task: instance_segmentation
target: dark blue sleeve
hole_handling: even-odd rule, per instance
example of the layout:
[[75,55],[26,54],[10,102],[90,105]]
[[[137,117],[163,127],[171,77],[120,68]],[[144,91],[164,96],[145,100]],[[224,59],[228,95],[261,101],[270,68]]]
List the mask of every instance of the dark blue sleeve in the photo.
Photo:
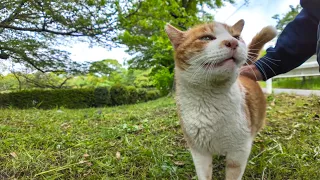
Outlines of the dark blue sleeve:
[[[278,39],[274,48],[268,48],[265,56],[258,60],[255,64],[263,76],[263,80],[266,80],[275,76],[279,74],[285,73],[299,66],[313,55],[316,53],[317,39],[317,28],[319,23],[320,11],[320,6],[318,6],[316,11],[309,11],[304,8],[296,17],[293,21],[288,24],[280,35]],[[303,0],[301,0],[301,4],[303,7]],[[317,5],[320,3],[316,3]],[[315,3],[313,7],[314,9]]]

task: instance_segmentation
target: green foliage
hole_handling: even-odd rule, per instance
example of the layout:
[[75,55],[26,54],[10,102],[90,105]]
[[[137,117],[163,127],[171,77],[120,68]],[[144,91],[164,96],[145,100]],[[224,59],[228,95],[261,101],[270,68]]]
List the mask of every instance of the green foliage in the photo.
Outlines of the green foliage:
[[146,98],[148,100],[154,100],[158,98],[159,96],[160,98],[160,94],[159,91],[151,90],[152,91],[147,91]]
[[99,87],[94,89],[95,105],[97,107],[101,107],[111,105],[111,99],[109,91],[110,90],[106,87]]
[[157,89],[160,91],[161,95],[167,95],[169,93],[173,86],[174,74],[170,72],[168,68],[167,68],[164,67],[159,70],[158,71],[153,77],[154,83]]
[[65,87],[68,80],[72,78],[72,76],[69,76],[64,73],[52,73],[54,72],[43,73],[39,71],[37,71],[37,72],[29,74],[24,74],[20,72],[15,74],[17,75],[21,82],[21,80],[27,81],[26,82],[26,87],[29,88],[43,88],[60,89]]
[[64,73],[52,73],[54,72],[43,73],[39,71],[35,71],[37,72],[30,73],[14,72],[0,78],[0,91],[21,90],[26,89],[39,88],[43,88],[58,89],[65,88],[66,86],[67,81],[71,79],[72,77],[73,76],[69,76]]
[[138,89],[137,91],[138,95],[138,99],[141,101],[146,101],[147,99],[147,90],[145,89]]
[[115,85],[109,89],[105,87],[101,87],[88,89],[67,89],[45,90],[38,89],[30,90],[25,90],[16,92],[4,93],[0,93],[0,108],[5,108],[9,107],[26,109],[24,108],[37,108],[44,109],[61,108],[61,107],[73,109],[76,108],[99,107],[108,106],[114,106],[128,104],[132,104],[145,101],[152,100],[158,98],[160,94],[156,91],[149,91],[138,89],[134,87],[127,87],[120,85]]
[[[139,100],[139,95],[137,89],[133,86],[129,86],[127,87],[128,95],[128,103],[130,104],[134,104],[138,102],[139,102],[140,98]],[[142,100],[144,100],[143,98]]]
[[104,87],[110,87],[115,83],[113,82],[108,80],[106,76],[98,77],[93,75],[87,74],[89,75],[81,76],[76,76],[70,80],[66,83],[66,86],[73,88],[87,88]]
[[106,76],[110,79],[111,74],[114,72],[119,71],[120,68],[122,67],[117,60],[111,59],[104,59],[106,60],[98,61],[91,63],[89,70],[89,73],[96,74],[102,76]]
[[128,98],[129,94],[125,86],[121,85],[117,84],[119,85],[115,85],[111,87],[110,92],[111,97],[112,105],[117,105],[128,104]]
[[273,87],[276,88],[281,88],[300,89],[305,89],[316,90],[320,90],[320,77],[318,76],[309,77],[305,77],[287,78],[277,78],[273,79]]
[[43,89],[49,89],[72,88],[87,88],[106,87],[110,87],[116,84],[121,84],[127,86],[134,86],[138,88],[154,88],[154,82],[152,79],[152,69],[144,70],[119,68],[108,75],[95,75],[91,73],[87,74],[88,75],[69,76],[65,74],[51,73],[42,73],[38,71],[34,73],[30,74],[26,74],[19,72],[17,72],[14,74],[11,73],[4,76],[0,76],[0,92],[12,91],[30,89],[34,89],[38,88]]
[[[316,90],[320,90],[320,77],[318,76],[311,76],[309,77],[302,77],[284,78],[277,78],[273,79],[272,84],[273,88],[295,89],[299,89]],[[264,81],[260,81],[259,83],[261,86],[262,87],[266,87],[266,82]]]
[[152,74],[152,70],[151,68],[146,70],[130,69],[129,71],[133,72],[134,79],[133,80],[134,83],[133,83],[135,87],[142,88],[147,88],[154,87],[153,80],[152,82],[152,77],[151,72]]
[[45,109],[49,109],[58,107],[73,108],[81,108],[92,107],[94,104],[94,93],[93,89],[59,89],[55,90],[26,90],[18,92],[4,93],[0,94],[0,107],[7,107],[9,106],[19,108],[30,108],[35,107]]
[[282,32],[286,25],[293,20],[296,16],[302,9],[303,8],[299,5],[298,5],[295,7],[291,5],[288,7],[290,7],[290,11],[283,15],[283,17],[279,17],[281,16],[278,14],[274,15],[272,18],[277,20],[277,23],[276,28],[281,32]]
[[[13,74],[7,74],[9,75],[1,76],[0,77],[0,91],[4,91],[17,90],[19,89],[19,83]],[[25,82],[22,83],[25,84]]]

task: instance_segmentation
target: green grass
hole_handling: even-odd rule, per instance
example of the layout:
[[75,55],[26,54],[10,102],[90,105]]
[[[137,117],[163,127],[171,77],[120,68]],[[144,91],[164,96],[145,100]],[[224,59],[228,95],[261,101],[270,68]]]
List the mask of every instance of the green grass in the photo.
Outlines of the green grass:
[[[273,88],[277,88],[296,89],[301,89],[316,90],[320,90],[320,77],[318,76],[314,76],[316,77],[305,77],[305,79],[304,81],[302,77],[292,78],[279,78],[273,79]],[[266,83],[264,82],[259,82],[262,87],[266,87]]]
[[[195,172],[190,153],[187,148],[177,118],[175,103],[172,98],[163,98],[142,104],[109,108],[71,110],[67,109],[57,110],[43,110],[31,109],[27,110],[7,109],[1,109],[0,118],[0,163],[0,179],[118,179],[195,179]],[[268,124],[256,138],[244,178],[248,180],[257,179],[320,179],[320,97],[301,97],[290,95],[268,96]],[[214,179],[224,179],[224,157],[214,157]]]

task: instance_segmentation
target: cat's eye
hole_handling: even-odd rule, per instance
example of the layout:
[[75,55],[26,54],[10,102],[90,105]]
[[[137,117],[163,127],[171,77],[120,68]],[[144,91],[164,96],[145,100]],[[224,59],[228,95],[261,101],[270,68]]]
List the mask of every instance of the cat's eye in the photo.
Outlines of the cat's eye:
[[240,40],[240,36],[238,35],[232,37],[236,38],[234,39]]
[[210,35],[206,35],[201,37],[198,39],[205,41],[209,41],[217,39],[214,37],[215,36]]

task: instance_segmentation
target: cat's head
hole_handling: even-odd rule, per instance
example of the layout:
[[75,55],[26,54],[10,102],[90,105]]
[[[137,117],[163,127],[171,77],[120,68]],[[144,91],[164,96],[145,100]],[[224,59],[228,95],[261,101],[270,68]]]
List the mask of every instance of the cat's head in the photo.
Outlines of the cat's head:
[[175,54],[175,60],[176,68],[178,68],[179,76],[190,83],[198,85],[216,85],[234,82],[238,74],[239,68],[246,62],[247,56],[247,48],[240,36],[245,22],[241,20],[231,26],[221,23],[215,22],[199,25],[190,29],[187,31],[181,31],[174,27],[168,24],[166,25],[165,29],[174,48]]

